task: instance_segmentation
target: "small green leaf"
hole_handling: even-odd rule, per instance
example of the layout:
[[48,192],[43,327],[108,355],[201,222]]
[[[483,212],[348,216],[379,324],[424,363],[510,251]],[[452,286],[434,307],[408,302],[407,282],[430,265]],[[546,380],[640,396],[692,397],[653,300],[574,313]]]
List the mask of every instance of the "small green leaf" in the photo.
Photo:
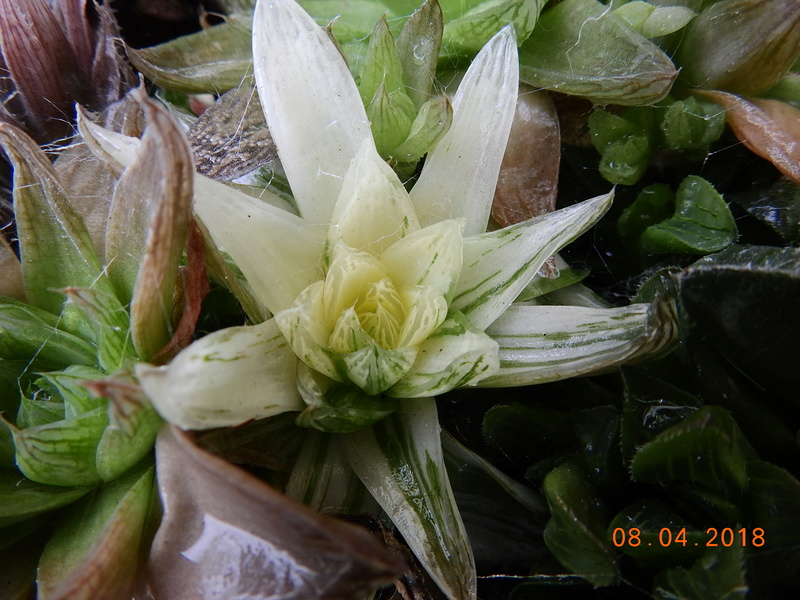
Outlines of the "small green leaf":
[[394,40],[384,15],[378,21],[371,35],[368,52],[358,87],[363,104],[367,106],[373,101],[382,86],[386,95],[392,95],[401,91],[405,94],[405,87],[403,83],[403,75],[395,46]]
[[95,409],[105,406],[105,401],[92,397],[84,385],[85,382],[103,377],[105,373],[99,369],[78,365],[72,365],[59,372],[42,373],[43,377],[36,382],[39,388],[46,390],[50,389],[51,396],[58,398],[63,403],[62,418],[70,419]]
[[58,318],[45,311],[6,299],[0,299],[0,358],[9,360],[23,357],[36,360],[37,365],[43,365],[47,368],[56,368],[72,364],[91,365],[96,364],[96,351],[93,345],[81,338],[58,328],[59,322]]
[[611,546],[606,540],[607,517],[604,506],[587,480],[587,473],[575,462],[567,462],[548,473],[543,482],[543,491],[552,515],[544,531],[544,540],[551,552],[562,565],[597,587],[612,585],[618,580],[617,557]]
[[725,112],[717,104],[699,101],[693,95],[688,98],[674,102],[667,108],[662,121],[660,125],[666,147],[673,150],[696,149],[702,149],[707,147],[722,135],[725,125]]
[[654,103],[665,97],[678,74],[674,64],[657,46],[633,30],[604,5],[594,0],[565,0],[543,12],[533,33],[520,48],[520,80],[533,86],[588,98],[598,104],[644,105]]
[[112,372],[122,367],[128,360],[136,357],[130,334],[130,318],[128,313],[115,295],[87,288],[67,288],[66,292],[69,302],[79,307],[85,314],[88,322],[92,324],[94,331],[94,341],[97,347],[97,360],[101,368],[106,372]]
[[652,147],[649,139],[643,135],[631,135],[610,144],[607,149],[603,152],[599,166],[600,172],[604,179],[612,183],[626,185],[633,185],[643,176],[648,166],[653,153]]
[[249,19],[238,18],[232,20],[229,16],[229,21],[154,47],[128,51],[128,56],[135,67],[158,85],[169,89],[190,93],[200,93],[205,92],[220,93],[239,86],[244,78],[252,75],[251,33]]
[[401,67],[406,91],[417,109],[421,109],[428,99],[433,85],[442,42],[443,20],[441,7],[436,0],[426,0],[408,19],[404,25],[396,44],[397,57]]
[[61,507],[71,503],[91,491],[91,487],[65,487],[38,483],[25,478],[15,470],[0,469],[0,527],[5,527],[12,524]]
[[17,467],[31,480],[51,485],[71,486],[80,485],[92,485],[98,481],[99,477],[95,464],[95,456],[98,443],[108,423],[108,418],[105,407],[100,407],[72,419],[59,421],[44,425],[22,429],[13,428],[12,432],[17,453]]
[[449,18],[449,11],[445,7],[445,21],[443,34],[444,50],[447,56],[466,55],[474,55],[501,29],[508,24],[513,24],[519,45],[531,35],[546,0],[505,0],[499,1],[487,0],[479,3],[474,3],[464,12],[455,18]]
[[662,571],[656,578],[654,584],[654,599],[659,600],[745,600],[749,589],[745,575],[745,567],[743,546],[735,544],[730,547],[709,548],[703,557],[689,569],[679,568]]
[[407,138],[398,146],[392,150],[392,157],[400,163],[414,163],[431,150],[447,132],[452,124],[453,114],[452,105],[446,97],[432,99],[422,105],[411,126]]
[[454,499],[444,463],[436,405],[433,399],[403,400],[399,410],[371,427],[348,435],[344,443],[351,466],[396,526],[431,577],[450,600],[474,600],[476,596],[476,578],[474,560],[468,539]]
[[614,14],[623,19],[635,30],[650,39],[670,34],[684,27],[695,15],[694,11],[685,6],[654,6],[646,1],[636,0],[626,3],[614,10]]
[[735,241],[738,234],[737,227],[729,208],[722,197],[709,182],[699,176],[690,176],[682,181],[676,193],[675,205],[675,215],[646,229],[639,239],[644,251],[655,253],[671,252],[693,254],[705,254],[721,250]]
[[303,399],[308,406],[297,418],[297,425],[334,433],[344,433],[354,431],[368,426],[392,413],[398,406],[397,400],[368,394],[360,388],[334,381],[308,367],[302,363],[298,363],[298,388]]
[[108,425],[105,429],[97,446],[95,466],[100,477],[105,481],[112,481],[137,463],[152,449],[158,432],[163,422],[149,400],[130,374],[125,372],[119,372],[106,379],[92,382],[89,387],[96,394],[108,398]]
[[635,201],[622,212],[617,224],[620,234],[630,245],[636,248],[643,233],[650,227],[670,218],[674,212],[674,192],[668,185],[661,183],[646,186],[638,195]]
[[572,428],[572,421],[568,413],[545,407],[519,403],[509,405],[501,405],[493,407],[485,414],[483,421],[483,435],[487,442],[498,449],[506,456],[528,463],[550,450],[563,449],[573,444],[575,440]]
[[642,447],[633,457],[630,468],[633,477],[641,481],[666,485],[682,482],[690,482],[699,488],[709,490],[735,502],[739,500],[747,484],[748,478],[745,461],[747,456],[742,433],[729,413],[718,407],[706,406],[696,411],[679,423],[663,431]]
[[409,135],[416,113],[413,103],[402,88],[394,92],[388,92],[388,86],[381,84],[366,108],[378,152],[383,157],[394,156],[395,150]]

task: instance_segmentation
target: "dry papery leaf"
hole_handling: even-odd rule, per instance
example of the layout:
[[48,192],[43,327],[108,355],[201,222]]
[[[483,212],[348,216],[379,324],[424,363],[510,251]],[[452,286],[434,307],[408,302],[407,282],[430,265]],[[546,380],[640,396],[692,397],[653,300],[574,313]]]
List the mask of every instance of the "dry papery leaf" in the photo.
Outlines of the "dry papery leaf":
[[769,161],[785,175],[800,185],[800,110],[786,103],[776,100],[747,98],[720,91],[696,90],[694,93],[717,103],[727,109],[727,122],[739,140],[754,153]]
[[550,95],[544,91],[535,91],[532,87],[522,84],[519,89],[514,119],[502,163],[492,207],[492,216],[503,228],[555,210],[560,158],[560,133],[558,116]]
[[225,599],[246,597],[255,600],[361,600],[380,585],[389,583],[405,569],[402,560],[388,551],[369,533],[352,525],[322,516],[295,502],[239,468],[199,448],[190,433],[164,426],[156,446],[159,488],[164,506],[164,517],[153,544],[148,567],[147,582],[151,597],[157,600]]

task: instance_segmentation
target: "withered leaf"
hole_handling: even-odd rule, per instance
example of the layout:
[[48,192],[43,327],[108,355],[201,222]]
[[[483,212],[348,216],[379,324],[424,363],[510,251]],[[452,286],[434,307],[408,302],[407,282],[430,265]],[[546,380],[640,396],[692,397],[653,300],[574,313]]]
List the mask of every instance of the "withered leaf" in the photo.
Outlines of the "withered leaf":
[[243,85],[225,93],[201,115],[188,132],[188,138],[195,156],[196,169],[199,173],[218,180],[233,180],[276,158],[277,149],[269,133],[256,90],[249,86]]
[[148,567],[148,584],[156,600],[193,600],[197,598],[228,598],[246,589],[248,598],[255,600],[361,600],[377,586],[391,582],[404,568],[401,560],[382,547],[369,533],[344,523],[324,517],[289,499],[259,480],[195,445],[190,435],[175,428],[164,427],[156,446],[160,491],[164,505],[164,518],[155,538]]
[[785,175],[800,184],[800,110],[787,103],[775,100],[746,98],[725,92],[698,90],[694,92],[721,105],[727,110],[727,121],[737,138],[751,151],[769,161]]
[[492,216],[503,228],[555,210],[560,158],[560,134],[558,117],[552,100],[547,92],[535,91],[532,87],[522,84],[520,88],[512,127],[501,167],[492,207]]

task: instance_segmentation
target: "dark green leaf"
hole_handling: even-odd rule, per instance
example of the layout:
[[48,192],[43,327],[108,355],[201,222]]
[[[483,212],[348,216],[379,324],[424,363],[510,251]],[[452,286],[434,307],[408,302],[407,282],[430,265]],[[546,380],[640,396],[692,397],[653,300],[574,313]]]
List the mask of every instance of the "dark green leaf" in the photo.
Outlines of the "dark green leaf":
[[749,464],[750,482],[750,499],[752,514],[752,527],[747,530],[752,536],[755,526],[764,530],[764,543],[760,546],[751,538],[747,544],[754,564],[772,579],[783,581],[795,579],[800,569],[800,515],[797,509],[800,504],[800,481],[781,468],[766,462],[758,461]]
[[622,237],[634,247],[638,247],[639,241],[642,235],[648,228],[669,218],[674,212],[674,191],[667,185],[662,183],[648,186],[641,191],[634,202],[624,210],[618,221],[618,228]]
[[[705,549],[705,544],[709,537],[704,529],[696,529],[661,500],[641,500],[623,509],[612,521],[608,528],[608,539],[625,554],[639,560],[648,565],[662,568],[669,565],[681,565],[700,558]],[[632,535],[632,529],[639,529],[638,535]]]
[[666,147],[673,150],[680,150],[700,148],[705,148],[720,137],[725,127],[725,112],[717,104],[698,101],[695,97],[691,96],[683,100],[676,101],[667,108],[660,126]]
[[683,272],[678,278],[682,301],[697,330],[703,333],[724,356],[773,395],[775,403],[788,402],[800,407],[800,397],[797,393],[797,355],[796,344],[800,330],[800,311],[786,308],[795,306],[800,295],[800,249],[750,246],[734,246],[722,252],[702,259]]
[[434,80],[442,39],[443,19],[441,7],[436,0],[427,0],[407,20],[397,41],[397,56],[402,69],[404,83],[408,94],[418,110],[428,99]]
[[654,596],[656,600],[743,600],[747,597],[748,587],[745,576],[745,566],[743,558],[743,547],[735,544],[727,548],[723,546],[708,549],[705,555],[689,569],[680,568],[663,571],[657,577],[654,584]]
[[608,521],[605,508],[587,480],[587,473],[574,462],[568,462],[551,471],[544,479],[543,490],[552,515],[544,531],[544,540],[553,555],[567,568],[597,587],[611,585],[618,580],[617,557],[613,549],[606,539]]
[[702,406],[702,402],[694,396],[639,369],[627,367],[622,370],[624,389],[624,401],[621,425],[621,448],[626,461],[630,460],[639,448],[670,427],[679,423]]
[[740,500],[748,479],[745,462],[747,453],[743,445],[743,436],[731,415],[719,407],[707,406],[697,410],[679,423],[663,431],[639,449],[632,459],[630,467],[632,476],[637,480],[665,485],[688,482],[701,489],[709,490],[733,502]]
[[767,226],[781,237],[784,242],[796,245],[800,242],[800,186],[785,177],[764,190],[748,190],[744,193],[733,195],[730,199],[741,206],[751,215]]
[[639,239],[644,251],[656,253],[669,252],[695,254],[704,254],[721,250],[735,241],[738,234],[735,222],[729,208],[721,196],[709,182],[698,176],[689,176],[681,182],[676,193],[675,208],[675,215],[646,229]]
[[579,449],[592,482],[600,487],[608,489],[616,489],[627,482],[627,477],[622,465],[619,448],[620,416],[618,408],[614,406],[602,406],[573,412],[570,416],[573,423]]
[[93,488],[85,487],[67,487],[39,484],[24,477],[16,470],[0,470],[0,527],[4,527],[12,524],[64,506],[76,500],[89,492]]
[[483,424],[484,439],[510,457],[528,461],[532,460],[545,448],[549,451],[556,447],[564,447],[573,443],[575,439],[572,429],[572,423],[568,413],[535,405],[517,403],[510,405],[501,405],[491,408],[484,417]]

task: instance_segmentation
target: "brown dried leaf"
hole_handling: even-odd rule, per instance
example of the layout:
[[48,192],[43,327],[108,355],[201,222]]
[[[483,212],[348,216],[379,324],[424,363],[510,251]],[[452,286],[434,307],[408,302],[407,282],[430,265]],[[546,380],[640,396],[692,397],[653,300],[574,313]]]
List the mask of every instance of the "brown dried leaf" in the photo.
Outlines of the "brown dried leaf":
[[1,233],[0,236],[0,296],[4,296],[25,302],[26,297],[22,277],[22,271],[20,262],[5,238]]
[[165,364],[181,350],[191,343],[202,306],[202,302],[210,289],[210,283],[205,271],[205,241],[202,232],[196,222],[192,220],[189,230],[188,236],[187,259],[188,265],[182,270],[184,283],[183,287],[185,303],[178,325],[173,336],[164,348],[158,351],[152,361],[157,364]]
[[148,570],[148,584],[156,600],[193,600],[197,598],[226,598],[245,589],[250,597],[280,600],[361,600],[377,586],[389,582],[404,569],[402,561],[390,553],[366,532],[350,525],[322,516],[289,499],[256,478],[196,446],[189,435],[175,428],[165,428],[159,436],[157,451],[160,490],[164,504],[164,517],[153,544]]
[[694,92],[719,104],[727,110],[727,122],[739,140],[751,151],[769,161],[785,175],[800,185],[800,110],[787,103],[775,100],[747,98],[720,91],[704,91],[698,90]]
[[74,76],[76,69],[75,57],[58,20],[53,13],[47,0],[0,0],[0,47],[8,70],[18,91],[28,117],[39,134],[49,139],[66,134],[69,130],[73,110],[72,101],[77,83]]
[[141,358],[148,360],[169,341],[172,334],[172,307],[179,262],[184,249],[191,212],[193,189],[194,165],[188,144],[179,127],[171,117],[147,97],[141,87],[133,94],[144,109],[148,125],[135,161],[125,170],[116,187],[109,215],[109,223],[106,235],[106,260],[109,275],[123,302],[131,299],[131,327],[134,344]]
[[276,158],[277,150],[268,130],[256,89],[243,85],[224,94],[200,116],[189,131],[187,136],[194,153],[197,171],[205,176],[220,180],[233,180]]
[[560,157],[560,134],[558,117],[552,100],[547,92],[537,91],[523,84],[520,89],[510,135],[502,163],[492,209],[492,216],[503,228],[555,210]]

